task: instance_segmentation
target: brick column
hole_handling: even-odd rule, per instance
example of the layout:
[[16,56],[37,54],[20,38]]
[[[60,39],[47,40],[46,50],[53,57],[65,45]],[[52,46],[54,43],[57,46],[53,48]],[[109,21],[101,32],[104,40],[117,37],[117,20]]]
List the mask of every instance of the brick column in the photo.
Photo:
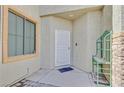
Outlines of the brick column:
[[119,86],[124,86],[124,32],[117,32],[119,33],[114,33],[113,36],[112,51],[112,57],[113,55],[112,60],[112,86],[116,86],[114,87]]

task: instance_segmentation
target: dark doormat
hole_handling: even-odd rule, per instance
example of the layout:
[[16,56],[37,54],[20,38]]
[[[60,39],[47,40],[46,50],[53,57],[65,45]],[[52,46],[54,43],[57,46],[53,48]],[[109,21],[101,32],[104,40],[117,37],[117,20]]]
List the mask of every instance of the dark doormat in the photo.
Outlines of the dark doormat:
[[66,68],[57,69],[62,73],[67,72],[75,69],[71,68],[72,67],[64,67]]

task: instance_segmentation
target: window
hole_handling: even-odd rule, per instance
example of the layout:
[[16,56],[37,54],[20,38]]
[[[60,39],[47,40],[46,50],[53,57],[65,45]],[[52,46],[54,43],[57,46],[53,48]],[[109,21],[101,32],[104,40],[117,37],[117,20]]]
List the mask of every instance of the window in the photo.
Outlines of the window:
[[9,12],[8,28],[9,31],[8,32],[9,36],[8,34],[9,38],[8,46],[9,52],[8,52],[9,54],[7,55],[11,56],[15,56],[22,55],[31,54],[35,53],[35,24],[19,16],[18,16],[15,14],[11,12]]
[[35,21],[30,17],[25,16],[23,13],[21,13],[17,10],[15,8],[4,6],[4,16],[5,14],[4,18],[3,23],[4,21],[3,31],[4,29],[3,38],[3,57],[4,63],[6,63],[19,60],[31,57],[36,56],[37,52],[37,42],[38,38],[37,31],[37,26],[36,21]]

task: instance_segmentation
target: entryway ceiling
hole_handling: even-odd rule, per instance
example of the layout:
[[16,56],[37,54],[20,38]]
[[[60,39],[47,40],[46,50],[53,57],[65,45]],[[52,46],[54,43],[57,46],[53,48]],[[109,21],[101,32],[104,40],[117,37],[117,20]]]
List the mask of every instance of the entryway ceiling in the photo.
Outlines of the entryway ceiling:
[[45,15],[48,16],[54,16],[66,19],[74,21],[72,20],[74,20],[78,18],[88,12],[99,10],[102,10],[104,6],[100,5],[102,6],[91,7],[93,8],[89,7],[91,8],[87,8],[76,10],[65,12],[53,14]]

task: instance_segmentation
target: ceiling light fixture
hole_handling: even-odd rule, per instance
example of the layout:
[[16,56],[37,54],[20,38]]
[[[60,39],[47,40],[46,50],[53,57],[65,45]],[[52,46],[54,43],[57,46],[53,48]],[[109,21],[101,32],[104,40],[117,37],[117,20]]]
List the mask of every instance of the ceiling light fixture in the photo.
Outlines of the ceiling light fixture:
[[73,17],[75,15],[70,14],[72,15],[69,15],[69,17]]

